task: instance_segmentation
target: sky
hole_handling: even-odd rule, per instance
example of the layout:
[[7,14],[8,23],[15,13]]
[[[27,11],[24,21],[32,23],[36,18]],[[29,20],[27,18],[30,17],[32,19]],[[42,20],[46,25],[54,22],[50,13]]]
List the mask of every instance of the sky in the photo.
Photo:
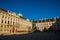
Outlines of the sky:
[[51,18],[59,16],[60,18],[60,0],[0,0],[0,8],[1,8],[12,11],[12,12],[16,12],[16,14],[21,13],[24,15],[22,16],[31,20],[34,20],[32,19],[37,20],[38,20],[46,18],[49,19],[47,18]]

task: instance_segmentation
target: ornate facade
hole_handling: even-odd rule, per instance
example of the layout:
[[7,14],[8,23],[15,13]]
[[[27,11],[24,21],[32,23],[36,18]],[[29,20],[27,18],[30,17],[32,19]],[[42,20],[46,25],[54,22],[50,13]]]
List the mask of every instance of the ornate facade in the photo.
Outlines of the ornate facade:
[[49,19],[38,20],[34,20],[33,23],[36,27],[38,30],[43,31],[45,27],[48,31],[49,28],[53,28],[53,30],[60,30],[60,18],[58,17]]
[[22,17],[22,16],[17,15],[15,12],[11,12],[3,9],[0,9],[0,34],[21,34],[26,33],[32,29],[32,23],[28,20],[27,19]]

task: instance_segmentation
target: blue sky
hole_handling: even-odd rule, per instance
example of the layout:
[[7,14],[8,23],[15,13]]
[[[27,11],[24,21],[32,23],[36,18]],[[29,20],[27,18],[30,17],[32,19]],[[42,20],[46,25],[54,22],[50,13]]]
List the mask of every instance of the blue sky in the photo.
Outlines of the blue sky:
[[59,16],[60,18],[60,0],[0,0],[0,8],[5,8],[3,9],[9,10],[14,12],[19,13],[19,12],[23,14],[24,17],[29,19],[32,20],[34,19],[37,20],[44,18],[50,18]]

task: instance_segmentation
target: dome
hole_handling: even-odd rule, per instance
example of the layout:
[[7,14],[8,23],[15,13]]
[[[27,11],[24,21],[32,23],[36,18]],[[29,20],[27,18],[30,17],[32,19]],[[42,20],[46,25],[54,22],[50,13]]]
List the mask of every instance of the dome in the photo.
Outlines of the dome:
[[24,16],[20,13],[18,13],[18,16]]

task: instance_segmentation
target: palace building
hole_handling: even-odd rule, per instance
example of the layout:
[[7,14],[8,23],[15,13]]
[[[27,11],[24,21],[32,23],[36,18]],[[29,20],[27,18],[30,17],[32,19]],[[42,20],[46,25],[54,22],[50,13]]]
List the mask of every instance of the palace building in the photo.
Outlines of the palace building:
[[29,21],[29,19],[22,17],[24,16],[20,13],[16,14],[15,12],[11,12],[11,11],[0,8],[0,34],[4,34],[2,35],[7,34],[23,34],[27,33],[32,32],[34,31],[34,27],[36,27],[38,30],[43,31],[45,27],[47,30],[52,27],[53,30],[60,30],[60,18],[58,17],[49,19],[37,20]]
[[33,22],[33,26],[35,26],[38,30],[43,31],[45,27],[48,31],[49,28],[51,28],[55,31],[56,29],[56,31],[60,30],[60,18],[59,17],[55,17],[55,18],[48,19],[38,20],[34,20]]
[[32,22],[31,22],[27,19],[22,16],[22,14],[17,14],[14,12],[12,12],[8,10],[8,11],[1,8],[0,9],[0,34],[21,34],[28,33],[32,28]]

